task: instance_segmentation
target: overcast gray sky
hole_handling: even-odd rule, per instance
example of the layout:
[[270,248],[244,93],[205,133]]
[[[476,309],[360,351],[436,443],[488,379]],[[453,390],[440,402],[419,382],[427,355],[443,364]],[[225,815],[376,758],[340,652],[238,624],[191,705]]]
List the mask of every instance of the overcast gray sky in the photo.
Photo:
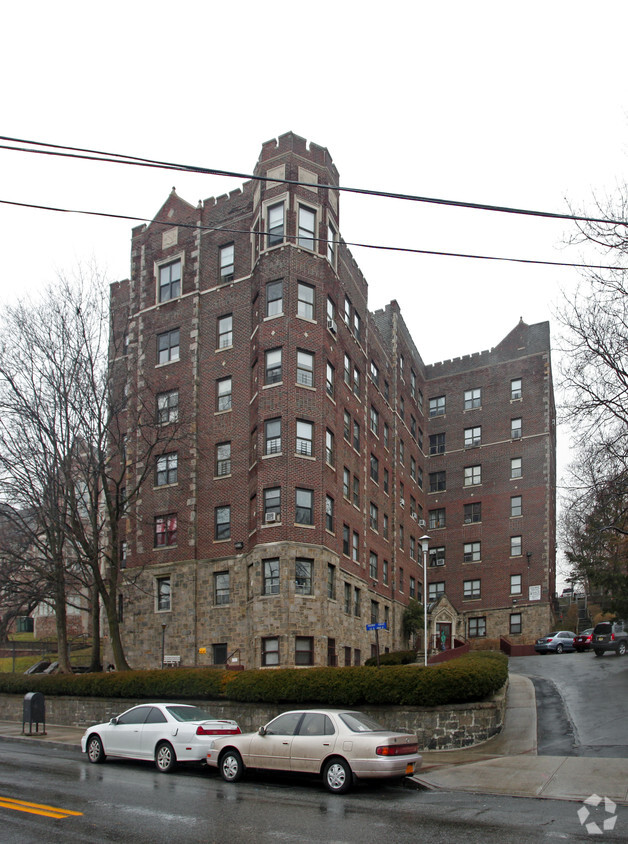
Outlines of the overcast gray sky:
[[[329,149],[345,185],[548,211],[590,205],[592,193],[612,193],[625,168],[628,91],[625,80],[628,4],[620,0],[599,3],[559,0],[449,2],[321,0],[311,5],[278,0],[269,5],[243,0],[230,4],[129,0],[95,4],[65,0],[53,5],[36,0],[3,9],[1,121],[3,135],[251,173],[264,141],[290,130]],[[550,319],[561,288],[572,291],[580,279],[577,270],[356,249],[352,251],[369,284],[371,310],[397,299],[426,363],[494,347],[522,317],[528,323]],[[347,241],[499,256],[575,261],[583,257],[577,248],[564,246],[570,223],[343,194],[340,231]],[[0,150],[0,199],[144,217],[153,217],[172,188],[192,203],[237,188],[239,180],[66,160]],[[0,233],[4,268],[0,297],[8,299],[94,258],[112,280],[128,277],[131,222],[0,206]]]

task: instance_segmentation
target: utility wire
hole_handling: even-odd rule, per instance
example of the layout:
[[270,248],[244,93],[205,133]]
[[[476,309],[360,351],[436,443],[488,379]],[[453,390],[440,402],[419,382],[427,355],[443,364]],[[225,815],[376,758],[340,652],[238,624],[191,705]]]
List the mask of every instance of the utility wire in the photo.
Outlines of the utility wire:
[[[445,257],[449,257],[528,264],[547,266],[602,270],[619,270],[618,266],[519,258],[504,256],[496,256],[423,249],[408,247],[382,245],[312,237],[308,237],[308,240],[320,243],[331,243],[376,250],[389,251]],[[0,199],[0,204],[46,211],[93,216],[173,227],[173,221],[146,218],[144,217],[89,210],[74,209],[20,202]],[[232,234],[252,234],[266,236],[268,232],[248,229],[243,230],[224,226],[208,226],[192,223],[184,223],[178,222],[177,227],[208,231],[217,231]]]
[[[301,181],[262,176],[212,168],[168,162],[135,156],[10,137],[0,135],[0,141],[44,147],[49,149],[37,149],[0,144],[0,149],[37,154],[75,158],[96,161],[221,176],[265,182],[270,181],[290,185],[306,185],[311,187],[312,183]],[[451,200],[380,190],[316,183],[316,187],[358,194],[453,207],[537,217],[603,224],[628,226],[628,221],[592,217],[554,212],[541,211],[457,200]]]

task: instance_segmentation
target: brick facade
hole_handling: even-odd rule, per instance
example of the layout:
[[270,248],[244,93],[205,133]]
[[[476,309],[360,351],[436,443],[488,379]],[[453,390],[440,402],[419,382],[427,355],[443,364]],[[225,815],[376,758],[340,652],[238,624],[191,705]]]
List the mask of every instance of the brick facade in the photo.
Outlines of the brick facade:
[[[122,586],[123,640],[130,663],[140,668],[160,665],[162,652],[180,655],[185,665],[204,665],[230,657],[246,666],[362,663],[371,653],[374,637],[365,624],[386,620],[388,629],[380,632],[380,649],[402,648],[401,616],[409,598],[422,596],[423,566],[419,537],[428,531],[433,547],[446,546],[445,565],[428,569],[429,582],[443,582],[456,619],[454,636],[469,636],[468,618],[487,618],[483,636],[508,635],[512,609],[522,613],[522,633],[514,641],[546,632],[554,586],[554,414],[547,324],[517,326],[495,350],[430,366],[424,365],[394,301],[383,311],[369,313],[366,282],[340,235],[339,192],[325,186],[340,182],[327,150],[290,133],[263,145],[255,176],[240,189],[192,207],[173,192],[151,224],[134,229],[130,280],[112,285],[112,312],[126,315],[113,329],[127,336],[124,352],[130,402],[119,423],[129,431],[126,456],[131,479],[144,468],[137,464],[142,413],[152,407],[160,422],[177,432],[163,455],[156,457],[154,483],[145,483],[124,521],[128,562]],[[467,488],[462,480],[469,461],[482,465],[481,483]],[[465,525],[465,503],[481,502],[481,520]],[[462,562],[467,542],[481,542],[481,557],[472,563]],[[481,443],[466,450],[464,428],[481,427]],[[446,526],[429,530],[430,510],[446,509]],[[480,597],[466,601],[463,580],[480,580]],[[430,455],[430,434],[446,434],[443,454]],[[468,390],[481,390],[480,405],[466,412],[463,397]],[[429,399],[446,396],[445,414],[430,417]],[[511,458],[522,457],[524,471],[515,481],[510,478]],[[445,471],[444,488],[430,493],[430,475]],[[522,495],[522,516],[510,518],[511,497]],[[511,438],[512,418],[522,418],[521,437]],[[511,595],[511,574],[521,574],[521,591]],[[511,398],[513,380],[522,379],[521,398]],[[522,536],[517,555],[511,555],[511,536]],[[531,586],[539,586],[540,600],[529,601]],[[439,620],[432,613],[431,633]]]

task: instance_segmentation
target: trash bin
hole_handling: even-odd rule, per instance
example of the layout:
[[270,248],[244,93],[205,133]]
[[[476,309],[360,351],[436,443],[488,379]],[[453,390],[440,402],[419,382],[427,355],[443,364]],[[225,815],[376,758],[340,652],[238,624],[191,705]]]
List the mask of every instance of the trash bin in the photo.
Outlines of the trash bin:
[[29,722],[29,735],[32,735],[32,728],[34,722],[36,726],[36,733],[39,733],[39,725],[42,724],[42,734],[46,735],[45,722],[45,699],[43,693],[39,692],[31,692],[24,695],[23,706],[23,726],[22,733],[25,734],[25,723]]

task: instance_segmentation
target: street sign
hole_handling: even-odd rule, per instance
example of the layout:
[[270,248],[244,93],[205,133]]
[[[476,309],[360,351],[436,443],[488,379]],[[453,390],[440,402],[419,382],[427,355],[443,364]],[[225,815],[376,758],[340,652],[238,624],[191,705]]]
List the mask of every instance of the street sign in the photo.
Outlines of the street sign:
[[367,631],[372,630],[387,629],[387,625],[385,622],[383,623],[366,624],[366,629]]

